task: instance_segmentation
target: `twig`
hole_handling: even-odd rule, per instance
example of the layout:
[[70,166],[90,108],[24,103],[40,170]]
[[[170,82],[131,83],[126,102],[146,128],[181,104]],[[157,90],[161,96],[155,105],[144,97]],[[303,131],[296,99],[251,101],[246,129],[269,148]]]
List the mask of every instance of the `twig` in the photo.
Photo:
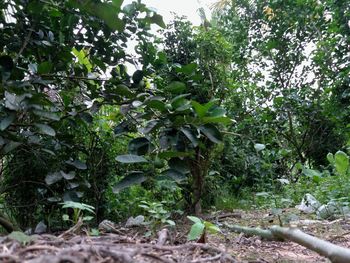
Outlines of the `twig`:
[[83,224],[83,222],[81,218],[79,218],[78,222],[72,227],[57,237],[59,238],[63,238],[68,235],[71,234],[72,234],[78,230],[80,229]]
[[17,55],[14,60],[14,64],[16,64],[20,56],[23,52],[28,44],[30,39],[32,35],[32,32],[35,30],[32,28],[30,28],[28,33],[25,39],[21,48],[17,54]]

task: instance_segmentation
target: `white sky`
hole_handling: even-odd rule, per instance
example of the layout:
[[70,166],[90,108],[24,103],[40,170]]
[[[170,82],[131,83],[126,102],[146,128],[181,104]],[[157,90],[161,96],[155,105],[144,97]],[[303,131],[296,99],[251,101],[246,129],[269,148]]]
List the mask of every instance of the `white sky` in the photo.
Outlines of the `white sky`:
[[[180,16],[184,15],[195,25],[199,25],[201,21],[199,16],[196,10],[201,7],[205,8],[208,19],[210,12],[209,6],[216,1],[214,0],[142,0],[142,3],[146,4],[147,7],[152,7],[157,10],[159,14],[163,16],[164,21],[166,24],[172,20],[173,16],[171,13],[172,11]],[[124,5],[132,2],[134,0],[125,0]]]

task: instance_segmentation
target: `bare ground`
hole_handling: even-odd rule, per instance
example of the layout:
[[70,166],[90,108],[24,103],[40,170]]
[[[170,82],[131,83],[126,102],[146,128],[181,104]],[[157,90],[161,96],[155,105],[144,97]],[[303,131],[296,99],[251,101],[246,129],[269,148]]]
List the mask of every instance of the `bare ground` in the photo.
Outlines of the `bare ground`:
[[[155,236],[150,238],[144,237],[145,229],[140,228],[128,229],[119,226],[114,233],[104,233],[96,237],[90,236],[80,229],[80,233],[66,232],[59,236],[46,234],[35,236],[35,239],[28,244],[24,245],[5,236],[0,239],[0,262],[60,263],[107,262],[121,262],[125,263],[134,262],[190,262],[194,263],[209,262],[259,262],[263,263],[270,262],[329,262],[328,260],[309,250],[292,242],[275,242],[263,240],[259,237],[246,237],[241,234],[233,233],[223,227],[224,235],[216,234],[207,236],[206,244],[190,243],[186,241],[186,236],[191,224],[186,220],[177,222],[177,229],[170,231],[166,243],[160,242]],[[301,220],[290,224],[296,224],[305,232],[344,247],[350,248],[350,221],[342,219],[331,221],[316,221],[301,215]],[[234,211],[234,213],[222,214],[218,217],[212,216],[207,219],[219,224],[225,222],[254,227],[265,227],[279,223],[276,217],[269,216],[269,211]],[[285,214],[298,212],[292,210],[286,210]]]

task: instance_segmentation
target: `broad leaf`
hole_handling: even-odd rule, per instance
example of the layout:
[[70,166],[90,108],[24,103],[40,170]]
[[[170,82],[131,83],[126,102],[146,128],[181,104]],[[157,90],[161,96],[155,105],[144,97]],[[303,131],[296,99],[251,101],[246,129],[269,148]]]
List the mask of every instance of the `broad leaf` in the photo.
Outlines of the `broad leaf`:
[[220,132],[214,125],[210,124],[206,124],[199,127],[200,131],[211,141],[215,143],[219,143],[222,142],[222,136]]
[[195,132],[189,128],[181,128],[181,130],[186,137],[190,140],[193,146],[193,147],[197,147],[198,145],[198,138]]
[[125,155],[120,155],[116,157],[116,160],[119,162],[128,164],[135,163],[146,163],[148,162],[144,157],[132,154],[127,154]]
[[205,124],[208,123],[215,123],[228,124],[232,123],[232,120],[230,118],[222,116],[223,117],[203,117],[201,120],[201,122]]
[[70,171],[69,173],[65,173],[64,171],[60,171],[61,174],[63,178],[67,180],[71,180],[75,178],[75,174],[76,175],[74,171]]
[[165,89],[167,91],[173,94],[179,94],[183,93],[186,89],[186,84],[182,82],[176,81],[174,81],[170,83]]
[[139,184],[147,180],[147,177],[141,172],[133,172],[126,176],[119,182],[113,187],[113,193],[118,193],[122,190],[136,184]]
[[83,162],[79,160],[69,161],[71,160],[65,162],[70,165],[75,167],[76,168],[80,170],[86,170],[87,168],[87,167],[86,163]]
[[342,151],[337,151],[334,157],[335,163],[335,167],[338,173],[342,175],[345,175],[349,167],[349,156],[345,153]]
[[174,157],[176,158],[171,158],[168,162],[168,164],[170,168],[179,172],[183,174],[189,173],[190,171],[188,167],[186,162],[185,161],[180,159],[181,158]]
[[193,73],[194,73],[197,68],[197,64],[195,63],[191,63],[180,67],[177,67],[176,70],[178,72],[185,73],[183,74],[189,75]]
[[187,178],[184,174],[177,170],[173,169],[169,169],[165,171],[161,174],[164,175],[170,178],[176,182],[180,182],[187,179]]
[[215,101],[211,101],[203,105],[195,101],[192,101],[191,103],[193,107],[194,108],[196,113],[199,118],[203,118],[208,112],[211,107],[215,104]]
[[61,172],[55,172],[53,173],[49,173],[45,178],[45,182],[47,185],[51,185],[59,181],[63,178]]
[[57,114],[58,113],[46,111],[40,110],[33,110],[33,113],[38,116],[48,119],[57,121],[61,119],[60,118]]
[[2,151],[4,155],[5,154],[6,154],[10,152],[20,146],[21,144],[20,142],[10,141],[3,147]]
[[182,157],[186,157],[191,156],[195,153],[193,151],[187,152],[181,152],[169,151],[166,151],[162,152],[158,154],[159,158],[165,159],[165,158]]
[[123,84],[120,84],[115,87],[115,91],[118,95],[128,97],[126,98],[131,98],[135,95],[134,94],[127,86]]
[[56,134],[55,130],[50,126],[46,124],[34,124],[39,130],[40,133],[51,136],[55,136]]
[[10,126],[15,119],[16,114],[11,114],[1,120],[0,123],[0,131],[3,131]]
[[144,128],[140,129],[140,132],[144,134],[148,134],[152,132],[157,126],[158,124],[158,120],[151,120],[147,122]]
[[131,154],[139,155],[143,155],[147,154],[150,150],[151,149],[151,145],[150,141],[147,138],[143,137],[139,137],[141,138],[137,138],[130,141],[128,145],[128,152]]
[[162,16],[158,14],[155,14],[150,18],[152,23],[157,24],[159,26],[163,28],[166,28],[166,26],[163,20],[163,17]]
[[204,232],[205,226],[202,222],[198,222],[194,224],[193,224],[187,238],[189,241],[194,240],[198,240]]
[[40,63],[37,68],[37,73],[40,74],[46,74],[50,73],[53,67],[53,64],[51,62],[47,61]]
[[195,216],[188,216],[186,217],[194,223],[202,223],[202,220],[199,218]]

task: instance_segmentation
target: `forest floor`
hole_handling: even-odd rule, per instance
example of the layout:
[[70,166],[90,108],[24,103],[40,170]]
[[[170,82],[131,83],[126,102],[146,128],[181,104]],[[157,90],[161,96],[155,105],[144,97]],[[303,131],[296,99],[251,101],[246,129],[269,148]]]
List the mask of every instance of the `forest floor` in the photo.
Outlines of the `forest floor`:
[[[248,262],[252,263],[283,262],[331,262],[316,253],[292,242],[279,242],[263,240],[259,237],[247,237],[241,234],[233,233],[221,226],[224,234],[212,234],[207,236],[205,244],[187,242],[186,237],[191,225],[187,219],[177,221],[177,228],[168,232],[164,241],[161,237],[144,237],[145,228],[126,228],[119,226],[112,231],[95,236],[87,235],[83,228],[74,228],[59,235],[46,234],[31,236],[31,240],[26,240],[25,245],[5,236],[0,239],[0,262],[60,263],[107,262],[121,262],[126,263],[137,262],[190,262],[194,263],[211,262]],[[331,221],[317,221],[306,215],[299,215],[300,219],[292,223],[297,225],[302,231],[344,247],[350,247],[350,221],[342,219]],[[244,211],[238,210],[231,213],[220,213],[214,216],[206,216],[206,220],[219,224],[225,223],[254,227],[266,227],[279,224],[278,218],[270,215],[268,210],[252,211]],[[294,209],[283,210],[283,215],[299,213]]]

